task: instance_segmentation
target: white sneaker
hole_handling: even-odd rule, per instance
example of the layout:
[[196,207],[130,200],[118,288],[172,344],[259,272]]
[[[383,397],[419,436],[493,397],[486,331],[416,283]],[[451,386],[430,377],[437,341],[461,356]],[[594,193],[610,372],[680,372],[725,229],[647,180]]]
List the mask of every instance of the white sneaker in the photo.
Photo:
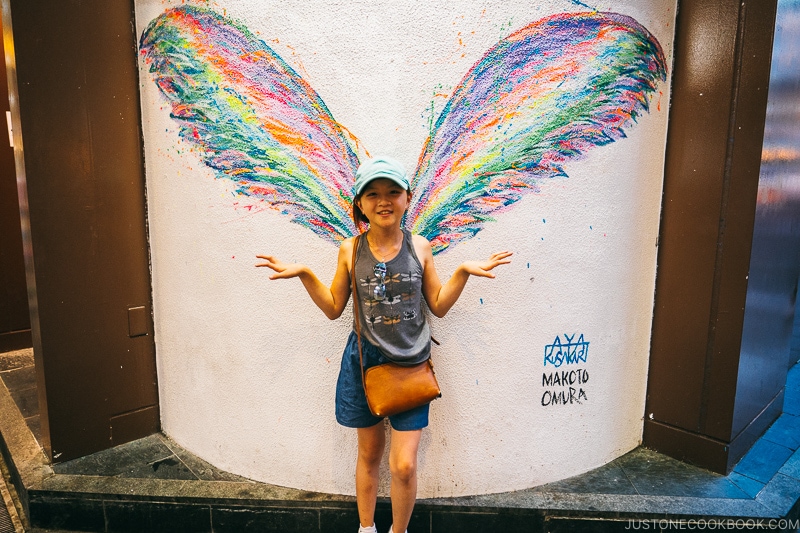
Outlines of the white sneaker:
[[359,533],[377,533],[377,529],[374,523],[372,526],[366,527],[360,526],[358,532]]
[[[389,533],[393,533],[393,526],[390,526],[390,528],[388,532]],[[408,533],[407,529],[405,532],[406,533]]]

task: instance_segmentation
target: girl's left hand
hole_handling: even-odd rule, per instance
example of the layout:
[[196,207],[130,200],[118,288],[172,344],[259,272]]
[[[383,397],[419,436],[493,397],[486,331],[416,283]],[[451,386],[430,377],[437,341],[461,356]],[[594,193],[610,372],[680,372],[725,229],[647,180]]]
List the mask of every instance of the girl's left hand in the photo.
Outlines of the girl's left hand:
[[494,278],[495,274],[490,271],[500,265],[508,264],[511,262],[508,258],[514,253],[505,251],[492,254],[487,261],[469,261],[462,263],[461,267],[467,274],[484,277]]
[[254,266],[259,267],[266,267],[272,269],[275,273],[268,277],[272,280],[279,279],[287,279],[300,276],[308,269],[305,265],[297,263],[287,264],[280,261],[273,256],[261,255],[257,255],[256,257],[265,261]]

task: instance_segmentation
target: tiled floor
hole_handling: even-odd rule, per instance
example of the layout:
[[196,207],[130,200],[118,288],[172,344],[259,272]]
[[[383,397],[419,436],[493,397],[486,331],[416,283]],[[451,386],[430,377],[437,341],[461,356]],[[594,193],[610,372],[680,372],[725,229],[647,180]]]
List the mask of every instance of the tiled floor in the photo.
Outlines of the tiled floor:
[[[711,506],[722,506],[729,511],[737,506],[757,508],[767,502],[789,503],[790,508],[800,495],[800,363],[790,371],[785,396],[785,411],[728,476],[721,476],[643,448],[639,448],[603,466],[582,475],[515,493],[456,499],[444,506],[492,505],[524,508],[522,501],[553,501],[557,508],[559,501],[582,502],[590,508],[597,502],[613,500],[618,512],[635,512],[634,503],[628,508],[626,497],[640,506],[653,504],[667,514],[684,506],[693,506],[694,514],[713,513]],[[162,434],[158,434],[82,458],[55,465],[53,471],[73,480],[109,478],[144,480],[216,481],[232,482],[240,493],[255,494],[270,487],[220,470],[186,451]],[[39,428],[31,354],[24,351],[0,356],[0,376],[34,435]],[[441,502],[421,500],[419,508],[434,507]],[[459,512],[451,512],[440,515],[449,520]],[[431,525],[437,520],[436,510],[430,512]],[[108,513],[110,508],[107,504],[104,512]]]
[[797,466],[800,459],[800,403],[800,362],[789,371],[786,384],[783,413],[754,445],[741,461],[736,466],[728,478],[741,487],[750,495],[755,495],[763,486],[777,475],[786,476],[799,479]]
[[684,463],[644,448],[639,448],[601,467],[579,476],[534,488],[537,491],[568,493],[620,494],[718,498],[749,498],[751,497],[730,479]]
[[114,476],[124,478],[192,480],[252,482],[242,477],[221,470],[184,450],[161,433],[144,438],[84,457],[55,465],[53,469],[57,474],[107,476]]

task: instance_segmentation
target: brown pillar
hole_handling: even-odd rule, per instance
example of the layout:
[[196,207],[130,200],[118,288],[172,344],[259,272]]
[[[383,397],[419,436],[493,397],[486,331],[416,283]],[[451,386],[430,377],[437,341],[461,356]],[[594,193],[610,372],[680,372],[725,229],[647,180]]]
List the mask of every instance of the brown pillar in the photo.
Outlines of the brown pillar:
[[14,53],[7,56],[15,126],[15,153],[27,232],[25,246],[43,445],[55,462],[77,457],[155,432],[159,426],[146,230],[144,180],[138,87],[136,36],[133,32],[133,0],[47,0],[41,1],[3,0],[4,40],[14,43]]
[[740,353],[766,104],[776,0],[760,1],[714,0],[681,0],[678,13],[671,104],[650,365],[644,432],[644,445],[721,473],[727,473],[765,428],[779,415],[783,396],[771,398],[744,424],[734,424],[738,380],[741,370]]

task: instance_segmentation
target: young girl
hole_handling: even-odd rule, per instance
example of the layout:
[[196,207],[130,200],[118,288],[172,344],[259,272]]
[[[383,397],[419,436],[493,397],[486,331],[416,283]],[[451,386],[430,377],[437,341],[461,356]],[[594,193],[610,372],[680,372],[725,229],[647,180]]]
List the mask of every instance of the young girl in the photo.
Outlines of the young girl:
[[[284,279],[299,277],[314,303],[332,320],[342,315],[351,293],[350,272],[355,271],[360,313],[354,319],[360,321],[364,368],[391,361],[409,365],[425,361],[430,355],[430,331],[422,310],[421,295],[434,316],[443,317],[458,299],[470,275],[493,278],[492,269],[509,262],[510,252],[495,253],[486,262],[470,261],[461,264],[443,286],[436,272],[430,243],[423,237],[412,234],[400,226],[412,195],[407,175],[401,164],[388,157],[368,159],[359,168],[356,175],[353,217],[355,222],[369,222],[369,229],[359,241],[355,265],[351,265],[355,238],[344,239],[339,250],[337,267],[331,286],[327,288],[306,265],[286,264],[272,256],[258,255],[265,262],[255,265],[275,270],[269,279]],[[385,434],[382,419],[374,417],[369,410],[363,390],[356,333],[352,331],[344,351],[336,392],[336,420],[344,426],[358,428],[358,455],[356,469],[356,491],[361,533],[376,533],[374,522],[380,465],[385,443]],[[428,425],[428,404],[388,417],[392,426],[389,459],[393,524],[389,533],[406,531],[415,502],[417,485],[417,453],[422,429]]]

